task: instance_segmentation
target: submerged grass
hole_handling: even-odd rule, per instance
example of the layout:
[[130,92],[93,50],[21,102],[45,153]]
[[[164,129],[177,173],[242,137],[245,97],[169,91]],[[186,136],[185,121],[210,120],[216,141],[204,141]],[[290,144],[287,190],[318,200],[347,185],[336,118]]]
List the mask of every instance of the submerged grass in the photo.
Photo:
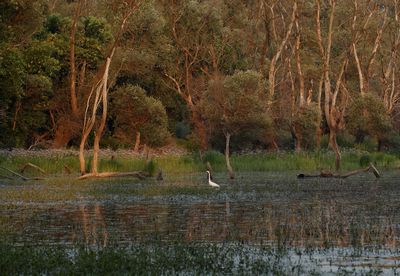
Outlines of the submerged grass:
[[[153,245],[137,244],[124,248],[113,246],[102,248],[89,248],[84,246],[71,248],[63,247],[24,246],[20,247],[4,244],[0,244],[0,269],[3,275],[137,275],[170,275],[175,274],[205,275],[209,274],[244,275],[319,275],[329,271],[340,274],[357,273],[372,275],[377,275],[383,272],[382,268],[389,272],[390,268],[365,266],[355,267],[348,267],[335,263],[335,258],[330,257],[330,251],[316,249],[296,250],[277,249],[266,246],[252,246],[241,244],[183,244],[179,243],[166,245],[161,243]],[[356,258],[352,250],[334,254],[341,254],[343,258]],[[322,263],[320,258],[328,260],[326,264]],[[393,267],[392,272],[398,271]]]

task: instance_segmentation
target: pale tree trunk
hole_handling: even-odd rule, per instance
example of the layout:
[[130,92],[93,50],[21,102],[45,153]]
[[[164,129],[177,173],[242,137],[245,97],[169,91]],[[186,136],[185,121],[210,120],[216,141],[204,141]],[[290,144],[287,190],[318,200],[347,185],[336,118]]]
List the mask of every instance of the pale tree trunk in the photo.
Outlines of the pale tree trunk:
[[296,20],[295,20],[297,35],[295,47],[296,60],[296,64],[299,81],[299,105],[301,109],[305,104],[305,92],[304,75],[302,70],[301,61],[300,51],[301,41],[301,31],[299,25],[298,18],[297,20],[298,14],[296,14]]
[[[96,87],[93,87],[87,102],[85,114],[84,123],[80,145],[79,157],[80,163],[80,169],[82,175],[86,173],[84,153],[84,150],[87,139],[93,128],[96,120],[96,114],[99,106],[102,100],[104,81],[104,76],[108,76],[108,72],[111,59],[107,57],[107,59],[102,79],[100,81]],[[95,93],[92,110],[90,119],[86,117],[89,110],[91,97],[93,96],[93,93]]]
[[323,80],[323,76],[321,76],[321,78],[319,82],[317,99],[318,113],[317,125],[318,125],[316,132],[316,139],[317,149],[320,150],[321,146],[322,128],[321,130],[322,116],[322,107],[321,109],[322,97]]
[[134,152],[138,152],[139,151],[140,143],[141,138],[140,140],[141,135],[139,131],[136,132],[135,144],[134,148]]
[[[337,77],[335,89],[332,93],[330,73],[331,75],[331,63],[330,65],[332,43],[333,29],[333,24],[336,4],[336,0],[330,0],[329,4],[331,9],[329,16],[329,22],[326,45],[326,48],[323,47],[321,32],[320,15],[320,0],[316,0],[317,10],[317,14],[316,18],[317,24],[317,39],[320,50],[324,66],[323,82],[324,84],[324,111],[330,134],[329,139],[329,147],[334,151],[336,158],[335,166],[338,171],[340,168],[341,156],[337,141],[337,132],[341,129],[343,120],[345,106],[346,102],[342,101],[338,110],[337,105],[337,101],[340,90],[344,90],[342,82],[343,75],[348,63],[348,54],[344,59],[341,66],[340,71]],[[353,41],[349,44],[352,45]]]
[[[99,143],[105,127],[107,112],[107,88],[108,76],[110,64],[126,25],[129,18],[133,13],[137,9],[141,3],[134,0],[126,1],[127,9],[123,17],[116,36],[107,56],[105,63],[94,77],[92,89],[87,101],[83,125],[79,156],[80,164],[80,168],[82,175],[86,174],[84,153],[84,149],[87,139],[93,128],[96,120],[96,113],[101,103],[102,103],[103,111],[100,124],[95,134],[94,153],[92,163],[92,176],[97,174],[98,161]],[[95,93],[94,100],[92,101],[91,114],[90,118],[87,118],[93,93]]]
[[390,59],[382,75],[381,80],[382,85],[383,89],[382,98],[386,108],[387,114],[391,115],[394,110],[395,106],[400,102],[400,93],[399,89],[396,89],[396,79],[397,81],[396,74],[395,65],[396,65],[398,49],[400,45],[400,39],[399,16],[399,6],[400,0],[394,0],[395,10],[395,22],[398,30],[394,38]]
[[[291,100],[291,113],[292,121],[291,125],[292,131],[292,136],[294,136],[295,140],[295,151],[299,153],[302,149],[301,144],[302,146],[302,134],[301,129],[299,129],[297,124],[294,121],[299,111],[303,107],[300,105],[301,99],[301,92],[300,94],[299,101],[296,102],[296,90],[295,83],[292,72],[290,60],[289,59],[288,66],[288,75],[290,80],[291,86],[291,91],[292,95]],[[299,71],[299,64],[297,64],[297,68]],[[296,45],[295,51],[297,50],[297,46]],[[298,104],[299,106],[296,105]],[[303,99],[304,100],[304,96]]]
[[[300,52],[301,40],[301,32],[298,19],[298,14],[296,11],[295,22],[296,30],[297,34],[296,35],[296,39],[294,51],[295,51],[296,66],[299,84],[298,105],[297,111],[293,108],[296,113],[291,116],[296,116],[296,114],[300,109],[300,113],[305,105],[305,92],[304,75],[302,69]],[[293,127],[293,131],[296,137],[296,141],[295,150],[297,152],[302,152],[302,145],[303,135],[302,130],[298,128],[295,124]],[[292,88],[293,92],[291,93],[295,94],[294,88]],[[294,86],[293,80],[291,85]],[[290,60],[289,63],[290,66]]]
[[107,93],[108,95],[108,89],[107,85],[109,68],[111,60],[110,56],[108,59],[107,57],[106,68],[103,76],[102,87],[102,93],[101,97],[102,101],[102,115],[100,124],[95,133],[93,151],[93,155],[91,173],[96,174],[98,171],[98,158],[99,150],[100,146],[99,146],[101,138],[105,128],[107,116],[108,100]]
[[341,155],[338,144],[337,143],[337,135],[336,130],[331,130],[329,136],[329,144],[335,154],[335,167],[336,171],[339,171],[341,166]]
[[269,84],[268,104],[269,108],[271,108],[275,92],[275,84],[276,66],[277,62],[279,59],[284,49],[291,34],[296,17],[297,9],[297,1],[294,1],[292,14],[291,19],[286,32],[285,36],[281,42],[279,46],[277,51],[273,57],[271,61],[269,70],[268,75],[268,86]]
[[228,174],[230,179],[234,179],[234,173],[232,167],[230,163],[230,142],[231,134],[228,132],[226,132],[225,135],[226,140],[225,151],[225,157]]
[[356,45],[359,40],[362,36],[365,30],[367,30],[368,24],[374,13],[375,13],[376,9],[371,10],[368,15],[362,27],[361,32],[358,29],[356,32],[356,26],[358,11],[358,4],[359,0],[354,0],[354,14],[352,26],[352,30],[354,39],[352,46],[352,50],[357,68],[359,79],[360,94],[362,96],[366,95],[369,91],[369,80],[371,76],[371,72],[376,56],[378,50],[381,44],[381,41],[384,29],[386,25],[387,15],[387,11],[385,11],[382,24],[380,28],[378,29],[376,37],[374,41],[374,45],[367,63],[366,64],[365,68],[363,68],[362,63],[358,54]]

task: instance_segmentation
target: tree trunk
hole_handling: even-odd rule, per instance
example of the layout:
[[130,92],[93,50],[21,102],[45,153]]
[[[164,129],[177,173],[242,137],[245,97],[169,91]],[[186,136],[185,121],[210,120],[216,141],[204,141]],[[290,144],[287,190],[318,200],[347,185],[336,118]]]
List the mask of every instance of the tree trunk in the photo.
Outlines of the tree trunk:
[[302,138],[301,131],[297,130],[297,128],[295,127],[293,127],[293,132],[295,136],[295,151],[298,153],[302,151]]
[[140,139],[141,135],[139,131],[137,131],[136,134],[136,136],[134,148],[134,152],[137,153],[139,151],[140,143]]
[[335,130],[331,128],[330,130],[329,139],[329,145],[334,152],[335,154],[335,167],[336,171],[339,171],[341,166],[341,155],[338,144],[337,143],[337,134]]
[[[141,1],[137,2],[133,0],[126,2],[127,8],[121,22],[113,43],[109,50],[105,63],[100,68],[93,79],[92,89],[87,101],[83,125],[82,136],[80,146],[79,158],[80,162],[80,169],[82,174],[86,173],[85,167],[84,148],[87,139],[93,128],[96,118],[96,114],[101,101],[103,104],[103,108],[102,119],[95,135],[94,153],[92,167],[92,171],[97,171],[97,165],[99,146],[100,139],[104,130],[106,121],[107,111],[107,86],[108,74],[111,61],[129,18],[133,13],[135,11],[139,8]],[[87,118],[93,93],[95,91],[95,99],[94,97],[90,118]]]
[[109,68],[111,57],[110,57],[108,58],[107,59],[107,65],[103,76],[102,93],[102,115],[100,124],[95,134],[93,150],[93,156],[91,172],[95,175],[98,171],[98,160],[99,146],[100,140],[104,131],[106,123],[108,107],[108,101],[107,97],[108,89],[107,85]]
[[226,140],[225,153],[226,167],[227,165],[228,174],[230,179],[234,179],[234,173],[232,167],[230,163],[230,139],[231,135],[230,133],[226,133],[225,136]]

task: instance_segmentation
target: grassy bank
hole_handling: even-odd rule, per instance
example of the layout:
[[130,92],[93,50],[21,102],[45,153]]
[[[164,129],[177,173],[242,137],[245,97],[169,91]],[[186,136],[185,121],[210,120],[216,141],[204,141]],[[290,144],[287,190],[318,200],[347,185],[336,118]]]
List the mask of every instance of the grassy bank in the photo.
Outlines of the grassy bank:
[[[243,154],[233,154],[231,159],[234,170],[239,172],[264,171],[275,171],[279,172],[290,171],[310,171],[333,170],[334,164],[334,153],[327,151],[313,152],[295,153],[289,152],[267,153]],[[214,151],[210,151],[203,154],[202,158],[196,153],[179,156],[162,156],[154,157],[155,169],[160,168],[165,172],[172,174],[180,174],[201,172],[206,169],[206,162],[210,163],[216,172],[221,172],[225,171],[225,160],[223,154]],[[42,168],[49,174],[65,174],[65,167],[67,167],[74,173],[79,173],[79,167],[78,157],[72,154],[64,155],[51,154],[43,155],[32,153],[28,155],[15,155],[11,154],[0,154],[0,166],[16,171],[20,171],[24,164],[30,162]],[[371,153],[359,151],[347,151],[342,153],[342,170],[345,171],[367,166],[371,162],[375,163],[378,168],[384,170],[396,169],[400,168],[400,159],[397,155],[386,153]],[[101,171],[130,171],[143,170],[146,166],[146,157],[133,155],[129,156],[125,155],[122,156],[116,155],[112,157],[103,155],[99,165]],[[38,174],[38,171],[28,169],[26,174]],[[5,171],[0,173],[4,175]]]

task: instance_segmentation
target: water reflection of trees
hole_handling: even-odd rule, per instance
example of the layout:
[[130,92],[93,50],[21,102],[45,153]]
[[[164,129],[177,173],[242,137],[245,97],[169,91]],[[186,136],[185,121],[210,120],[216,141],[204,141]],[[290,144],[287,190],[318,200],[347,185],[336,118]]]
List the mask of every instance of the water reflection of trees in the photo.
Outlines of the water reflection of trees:
[[76,206],[56,206],[38,209],[28,208],[17,208],[0,211],[0,220],[2,229],[11,229],[19,241],[23,240],[83,243],[90,245],[105,246],[112,240],[118,243],[155,240],[215,242],[234,241],[259,244],[269,244],[289,246],[337,246],[341,247],[375,245],[393,247],[398,246],[400,223],[396,204],[390,207],[374,206],[377,203],[357,205],[333,200],[323,201],[315,200],[311,202],[272,203],[236,202],[227,201],[216,203],[201,202],[190,204],[152,204],[146,203],[124,204],[95,204]]
[[102,205],[96,204],[92,206],[88,205],[82,205],[79,207],[80,215],[82,226],[82,232],[84,241],[86,245],[94,245],[99,246],[106,247],[108,242],[108,236],[109,236],[106,223],[103,214],[102,209]]

